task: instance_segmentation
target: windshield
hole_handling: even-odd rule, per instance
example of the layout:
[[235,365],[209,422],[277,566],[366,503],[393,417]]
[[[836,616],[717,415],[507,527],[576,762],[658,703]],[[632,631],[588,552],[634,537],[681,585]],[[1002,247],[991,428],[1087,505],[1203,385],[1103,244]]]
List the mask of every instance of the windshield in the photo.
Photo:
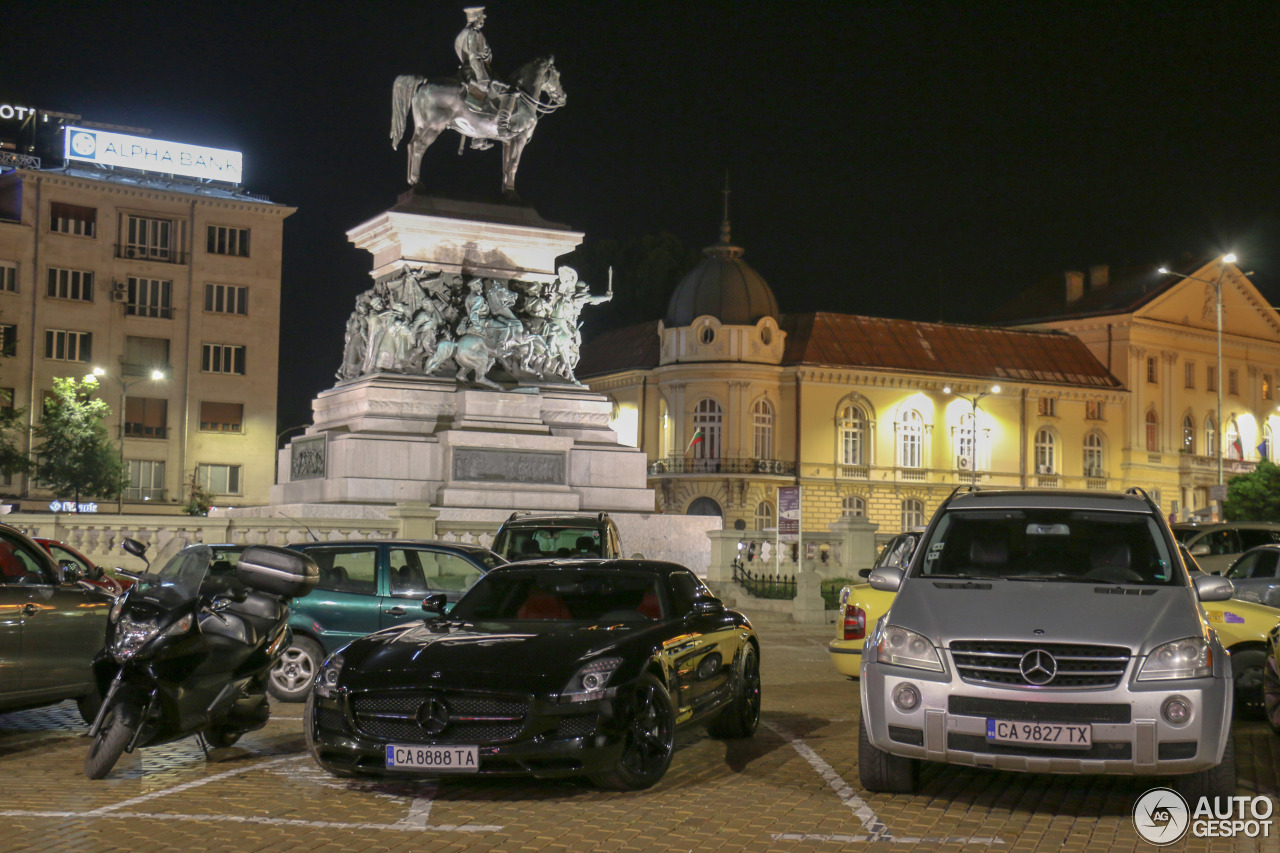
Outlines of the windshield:
[[196,598],[202,581],[213,557],[213,550],[208,546],[198,545],[186,548],[176,554],[158,572],[149,572],[141,577],[138,584],[139,591],[149,597],[176,600],[188,600]]
[[661,619],[668,606],[660,594],[657,576],[652,573],[611,570],[549,569],[532,569],[525,571],[500,571],[487,574],[474,585],[451,611],[449,619],[473,622],[522,620],[543,621],[569,621],[602,624]]
[[602,550],[602,531],[598,528],[575,526],[540,526],[524,528],[516,527],[502,531],[494,543],[493,550],[512,561],[560,557],[606,557]]
[[1155,519],[1142,514],[1054,509],[949,511],[931,532],[927,547],[915,573],[920,576],[1156,585],[1170,585],[1182,582]]

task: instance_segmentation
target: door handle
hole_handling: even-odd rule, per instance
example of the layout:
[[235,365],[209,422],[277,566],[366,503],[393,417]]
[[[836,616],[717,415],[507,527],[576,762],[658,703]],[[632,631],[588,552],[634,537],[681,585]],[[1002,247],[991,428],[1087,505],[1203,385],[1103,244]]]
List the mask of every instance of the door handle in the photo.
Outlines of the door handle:
[[26,616],[32,616],[38,613],[40,609],[36,604],[28,603],[23,608],[23,614]]
[[397,605],[384,611],[385,613],[398,616],[407,614],[407,611],[401,606]]

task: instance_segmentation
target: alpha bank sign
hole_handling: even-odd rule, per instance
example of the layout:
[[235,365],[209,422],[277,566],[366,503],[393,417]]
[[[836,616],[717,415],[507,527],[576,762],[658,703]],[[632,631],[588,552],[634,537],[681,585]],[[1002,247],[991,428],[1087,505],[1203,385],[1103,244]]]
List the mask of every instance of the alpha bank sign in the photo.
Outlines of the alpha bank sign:
[[240,184],[242,176],[242,152],[211,148],[110,132],[69,126],[65,128],[65,158],[106,166],[119,167]]

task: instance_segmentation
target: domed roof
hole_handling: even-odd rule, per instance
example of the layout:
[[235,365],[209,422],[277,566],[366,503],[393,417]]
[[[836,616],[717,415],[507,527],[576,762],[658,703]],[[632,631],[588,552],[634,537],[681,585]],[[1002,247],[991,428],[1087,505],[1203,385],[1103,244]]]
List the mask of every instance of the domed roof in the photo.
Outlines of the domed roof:
[[726,200],[726,215],[721,227],[721,242],[703,250],[705,257],[680,283],[670,298],[665,320],[667,326],[689,326],[697,316],[712,315],[725,325],[753,325],[764,316],[772,316],[776,321],[780,316],[775,296],[763,278],[743,260],[743,249],[731,244]]

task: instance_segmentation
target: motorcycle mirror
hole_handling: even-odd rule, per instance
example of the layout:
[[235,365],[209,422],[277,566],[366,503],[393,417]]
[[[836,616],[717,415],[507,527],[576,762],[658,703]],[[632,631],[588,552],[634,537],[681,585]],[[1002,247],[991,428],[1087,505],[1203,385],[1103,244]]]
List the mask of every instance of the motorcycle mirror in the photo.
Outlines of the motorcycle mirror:
[[433,594],[425,597],[422,603],[422,609],[428,613],[438,615],[444,615],[447,604],[447,596],[443,594]]

